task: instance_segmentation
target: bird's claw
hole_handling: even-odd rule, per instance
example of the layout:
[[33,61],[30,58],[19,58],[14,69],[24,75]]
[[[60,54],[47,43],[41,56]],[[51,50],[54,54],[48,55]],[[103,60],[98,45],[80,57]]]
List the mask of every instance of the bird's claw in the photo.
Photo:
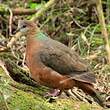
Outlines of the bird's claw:
[[60,90],[58,89],[53,89],[55,90],[51,90],[51,91],[46,93],[44,96],[45,98],[50,97],[58,97],[56,96],[60,95]]

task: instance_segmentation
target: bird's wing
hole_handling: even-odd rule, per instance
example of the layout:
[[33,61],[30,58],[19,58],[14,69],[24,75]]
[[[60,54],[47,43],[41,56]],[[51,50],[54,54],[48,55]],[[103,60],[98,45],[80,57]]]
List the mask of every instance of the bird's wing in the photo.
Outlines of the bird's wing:
[[46,40],[48,41],[43,42],[43,46],[40,52],[40,58],[42,62],[45,66],[49,67],[55,71],[56,71],[63,75],[67,75],[72,77],[74,79],[86,82],[89,82],[94,83],[95,81],[95,77],[93,73],[89,71],[88,67],[81,59],[76,53],[76,52],[73,51],[68,47],[63,44],[51,39]]

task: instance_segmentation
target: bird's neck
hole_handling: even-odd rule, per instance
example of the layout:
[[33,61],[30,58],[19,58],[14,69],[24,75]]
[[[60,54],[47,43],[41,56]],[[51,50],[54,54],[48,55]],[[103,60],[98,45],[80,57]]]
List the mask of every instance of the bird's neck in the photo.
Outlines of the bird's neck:
[[27,33],[27,43],[29,40],[29,42],[33,40],[35,40],[36,33],[40,32],[38,31],[40,30],[35,28],[37,27],[34,27],[30,29]]
[[34,29],[30,29],[27,34],[27,42],[29,45],[31,41],[31,44],[33,42],[37,42],[38,40],[38,42],[41,41],[48,39],[46,38],[48,37],[39,30],[41,29],[32,28]]
[[36,33],[36,39],[42,41],[42,40],[46,40],[47,38],[47,36],[42,32],[40,31]]

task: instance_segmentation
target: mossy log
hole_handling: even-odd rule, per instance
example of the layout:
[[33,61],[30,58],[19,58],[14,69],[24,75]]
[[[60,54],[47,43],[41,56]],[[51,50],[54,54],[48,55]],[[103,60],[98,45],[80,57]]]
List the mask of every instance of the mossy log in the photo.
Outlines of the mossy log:
[[16,109],[23,110],[103,110],[101,107],[95,104],[91,104],[74,100],[71,98],[64,97],[60,97],[54,100],[56,101],[51,103],[50,104],[49,99],[44,98],[43,96],[48,89],[48,88],[37,85],[36,82],[35,82],[30,78],[28,73],[22,69],[15,63],[17,59],[9,52],[5,53],[4,51],[4,53],[0,53],[0,60],[4,61],[5,63],[5,65],[10,74],[11,77],[7,76],[4,70],[0,67],[0,98],[0,106],[0,110],[18,110]]

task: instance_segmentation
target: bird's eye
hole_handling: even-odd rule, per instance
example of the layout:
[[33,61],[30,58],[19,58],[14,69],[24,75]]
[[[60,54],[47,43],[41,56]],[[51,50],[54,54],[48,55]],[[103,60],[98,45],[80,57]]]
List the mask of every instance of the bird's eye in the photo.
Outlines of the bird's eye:
[[21,27],[26,28],[26,25],[24,25]]

